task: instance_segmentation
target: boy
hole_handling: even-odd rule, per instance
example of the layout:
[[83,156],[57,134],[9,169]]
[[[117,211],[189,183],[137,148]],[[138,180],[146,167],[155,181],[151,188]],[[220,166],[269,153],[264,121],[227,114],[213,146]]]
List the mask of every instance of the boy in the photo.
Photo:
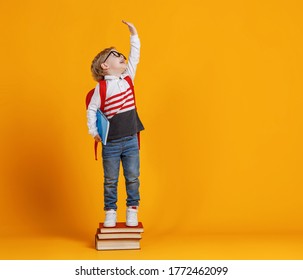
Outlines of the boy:
[[[139,192],[139,146],[137,134],[144,128],[137,114],[132,83],[134,79],[140,54],[140,42],[136,28],[132,23],[121,21],[127,25],[130,32],[130,42],[131,46],[128,63],[126,63],[126,57],[120,53],[113,47],[105,49],[98,54],[92,62],[91,69],[94,78],[98,83],[101,79],[106,81],[106,95],[104,107],[104,113],[110,123],[108,138],[106,145],[102,145],[102,154],[104,174],[104,204],[105,216],[104,227],[115,227],[117,218],[116,212],[117,208],[117,187],[119,174],[120,162],[121,160],[125,179],[127,198],[126,226],[138,226],[138,219],[137,215],[140,197]],[[101,138],[98,134],[96,124],[96,111],[101,105],[99,82],[96,87],[87,110],[87,116],[89,132],[97,142],[101,142]]]

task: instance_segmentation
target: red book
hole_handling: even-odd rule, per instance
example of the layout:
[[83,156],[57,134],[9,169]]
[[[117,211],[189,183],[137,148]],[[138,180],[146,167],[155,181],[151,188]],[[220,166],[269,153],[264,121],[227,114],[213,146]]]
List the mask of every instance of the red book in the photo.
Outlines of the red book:
[[99,223],[99,229],[100,233],[139,233],[144,232],[143,226],[141,222],[139,222],[138,226],[134,227],[130,227],[126,226],[125,222],[117,222],[116,225],[116,227],[105,227],[104,228],[103,223]]

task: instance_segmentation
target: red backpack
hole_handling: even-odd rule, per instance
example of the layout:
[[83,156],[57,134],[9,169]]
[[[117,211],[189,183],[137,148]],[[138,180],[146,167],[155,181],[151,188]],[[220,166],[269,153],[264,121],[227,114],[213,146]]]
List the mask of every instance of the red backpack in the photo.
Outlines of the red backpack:
[[[100,94],[101,104],[100,109],[103,113],[104,111],[106,96],[106,82],[105,80],[100,80],[99,82]],[[91,90],[90,90],[86,96],[86,110],[87,110],[95,90],[95,88]],[[131,79],[130,76],[126,76],[124,79],[127,81],[132,90],[134,96],[135,106],[137,110],[136,104],[134,87]],[[95,156],[95,160],[97,160],[97,153],[98,143],[96,140],[94,144]],[[138,136],[138,141],[139,147],[140,149],[140,132],[136,135]]]

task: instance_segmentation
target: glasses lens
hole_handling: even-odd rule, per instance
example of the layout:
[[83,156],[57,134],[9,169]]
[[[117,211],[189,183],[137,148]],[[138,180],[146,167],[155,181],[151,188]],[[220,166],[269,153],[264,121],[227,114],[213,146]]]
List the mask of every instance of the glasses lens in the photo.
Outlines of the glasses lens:
[[116,57],[120,57],[120,53],[116,51],[112,51],[111,53],[113,53]]

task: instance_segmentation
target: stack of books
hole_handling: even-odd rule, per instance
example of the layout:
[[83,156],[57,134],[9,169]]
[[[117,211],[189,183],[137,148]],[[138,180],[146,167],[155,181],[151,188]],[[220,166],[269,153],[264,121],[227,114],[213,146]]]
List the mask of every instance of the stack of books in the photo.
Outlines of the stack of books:
[[140,249],[140,244],[141,234],[144,231],[142,223],[140,221],[137,227],[127,227],[125,223],[118,222],[115,227],[104,227],[102,222],[100,223],[95,236],[95,244],[96,250],[114,250],[135,249]]

